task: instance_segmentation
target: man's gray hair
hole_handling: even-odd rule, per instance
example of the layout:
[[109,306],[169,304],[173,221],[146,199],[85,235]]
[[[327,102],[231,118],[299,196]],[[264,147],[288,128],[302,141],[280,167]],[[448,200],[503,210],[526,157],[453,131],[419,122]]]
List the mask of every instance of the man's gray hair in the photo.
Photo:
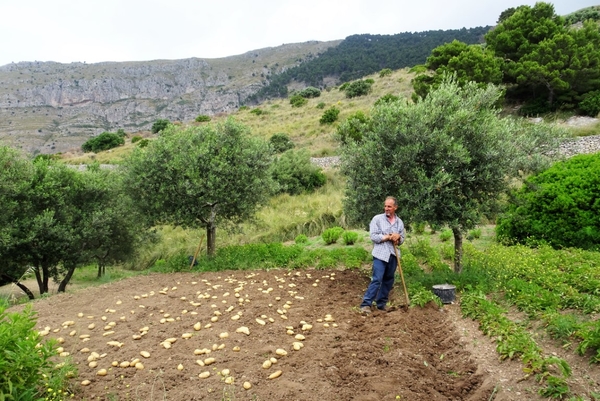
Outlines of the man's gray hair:
[[394,204],[394,206],[398,207],[398,203],[396,198],[392,196],[387,196],[385,200],[387,201],[388,200],[393,200]]

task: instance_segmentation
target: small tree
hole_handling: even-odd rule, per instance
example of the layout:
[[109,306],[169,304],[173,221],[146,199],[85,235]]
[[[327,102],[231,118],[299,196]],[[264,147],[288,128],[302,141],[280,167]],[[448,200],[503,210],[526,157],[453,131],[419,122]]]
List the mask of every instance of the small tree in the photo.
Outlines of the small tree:
[[195,119],[196,122],[207,122],[211,121],[211,117],[207,115],[198,115]]
[[311,163],[309,153],[305,150],[296,151],[292,150],[288,150],[280,156],[276,158],[271,167],[271,173],[274,180],[278,185],[278,193],[287,193],[293,195],[305,192],[310,192],[325,184],[326,178],[320,168]]
[[152,126],[151,131],[153,134],[157,134],[161,132],[167,128],[171,123],[168,119],[159,119],[154,122]]
[[519,170],[526,171],[544,166],[549,159],[541,154],[557,147],[559,138],[555,130],[546,126],[522,123],[508,118],[500,118],[495,105],[502,92],[494,86],[479,89],[476,83],[467,83],[462,89],[455,80],[448,79],[422,101],[415,104],[403,102],[384,103],[373,109],[370,122],[364,129],[361,142],[348,141],[342,149],[342,171],[348,176],[345,207],[349,220],[367,225],[372,216],[380,212],[380,202],[388,195],[396,196],[400,205],[398,213],[407,223],[424,221],[440,226],[449,226],[454,234],[455,246],[455,272],[462,270],[462,245],[463,233],[476,226],[482,216],[495,210],[499,196],[509,187],[509,178],[518,175]]
[[97,136],[86,141],[82,146],[82,150],[86,152],[98,152],[108,150],[123,145],[125,142],[124,138],[125,134],[121,135],[117,133],[104,132]]
[[348,85],[345,89],[346,97],[351,98],[367,95],[371,90],[372,84],[366,80],[358,80],[348,84]]
[[207,255],[214,256],[216,240],[216,230],[218,226],[239,223],[253,214],[257,207],[267,200],[272,191],[272,181],[269,174],[271,151],[267,143],[250,137],[246,127],[230,119],[225,122],[181,129],[171,125],[160,137],[143,149],[136,149],[125,163],[126,173],[125,185],[138,206],[155,223],[168,223],[190,227],[204,227],[207,233]]
[[290,139],[286,134],[282,133],[278,133],[270,136],[269,142],[276,153],[282,153],[286,151],[295,147],[294,143]]
[[338,110],[335,106],[332,106],[324,112],[319,121],[321,125],[322,124],[331,124],[337,121],[340,112],[339,108]]

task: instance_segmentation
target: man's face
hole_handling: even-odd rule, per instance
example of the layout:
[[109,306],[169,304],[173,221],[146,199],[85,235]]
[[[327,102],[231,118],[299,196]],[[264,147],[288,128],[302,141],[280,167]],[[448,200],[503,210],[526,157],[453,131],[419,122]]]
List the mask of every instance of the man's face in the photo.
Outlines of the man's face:
[[384,211],[386,215],[386,216],[390,216],[394,214],[397,208],[394,204],[394,201],[390,199],[389,199],[384,202]]

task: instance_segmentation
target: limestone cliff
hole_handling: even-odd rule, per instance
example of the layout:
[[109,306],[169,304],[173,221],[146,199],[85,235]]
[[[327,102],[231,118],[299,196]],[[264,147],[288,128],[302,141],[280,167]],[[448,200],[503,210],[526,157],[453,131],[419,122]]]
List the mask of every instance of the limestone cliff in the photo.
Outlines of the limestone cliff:
[[340,41],[324,42],[313,41],[257,50],[240,55],[217,59],[205,59],[161,60],[133,62],[76,63],[64,64],[52,62],[23,62],[10,64],[0,67],[0,143],[23,149],[30,153],[55,153],[78,147],[89,138],[104,131],[115,131],[122,127],[127,133],[149,130],[153,122],[160,118],[176,121],[190,121],[200,114],[212,115],[234,111],[252,94],[266,83],[269,76],[317,55],[329,47],[337,45]]

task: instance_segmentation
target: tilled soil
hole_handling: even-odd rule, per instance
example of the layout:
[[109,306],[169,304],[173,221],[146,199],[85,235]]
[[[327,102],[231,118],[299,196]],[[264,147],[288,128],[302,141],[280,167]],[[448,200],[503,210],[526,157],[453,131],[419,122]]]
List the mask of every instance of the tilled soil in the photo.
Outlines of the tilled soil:
[[[459,328],[456,305],[401,308],[389,313],[375,311],[367,316],[358,313],[358,305],[369,281],[368,270],[304,270],[294,271],[273,269],[266,271],[237,271],[146,275],[105,285],[52,296],[32,303],[38,314],[38,330],[48,332],[47,337],[63,338],[62,346],[79,368],[79,376],[73,385],[76,400],[301,400],[308,401],[341,400],[442,400],[539,399],[534,395],[512,398],[511,388],[503,398],[502,376],[512,380],[520,372],[502,372],[496,355],[484,360],[473,354],[472,337],[465,338],[466,328]],[[93,367],[88,366],[93,351],[99,355]],[[263,368],[263,363],[272,358],[272,367]],[[295,342],[304,345],[298,351],[292,347]],[[401,304],[404,296],[396,293],[397,303]],[[238,331],[241,327],[248,327],[249,335]],[[120,367],[135,364],[137,358],[144,365]],[[268,377],[281,370],[279,378]],[[151,354],[147,358],[141,355],[142,350]],[[171,348],[163,345],[168,338]],[[104,368],[107,375],[97,375]],[[208,378],[198,377],[204,371]],[[281,349],[288,355],[278,355]]]

